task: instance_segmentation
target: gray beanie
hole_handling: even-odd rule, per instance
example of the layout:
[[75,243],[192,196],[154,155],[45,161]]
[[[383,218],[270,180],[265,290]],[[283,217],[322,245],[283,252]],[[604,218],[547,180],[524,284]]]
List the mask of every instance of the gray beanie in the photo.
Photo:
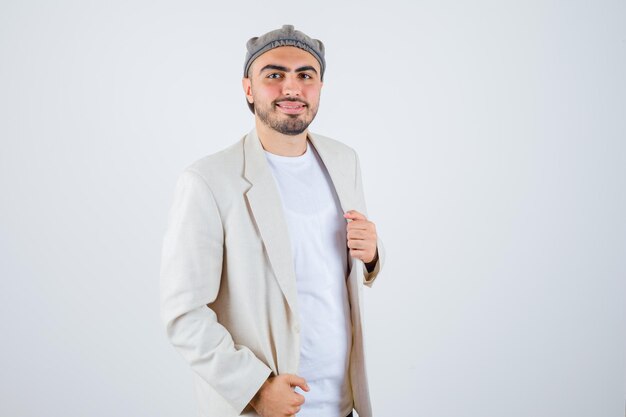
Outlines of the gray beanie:
[[244,68],[244,77],[248,77],[248,72],[252,62],[262,54],[274,48],[284,46],[292,46],[297,47],[306,51],[313,55],[319,62],[321,71],[320,78],[323,82],[323,77],[325,69],[324,50],[324,44],[319,40],[311,38],[302,32],[294,29],[294,25],[283,25],[281,29],[274,30],[260,36],[249,39],[247,43],[247,51]]

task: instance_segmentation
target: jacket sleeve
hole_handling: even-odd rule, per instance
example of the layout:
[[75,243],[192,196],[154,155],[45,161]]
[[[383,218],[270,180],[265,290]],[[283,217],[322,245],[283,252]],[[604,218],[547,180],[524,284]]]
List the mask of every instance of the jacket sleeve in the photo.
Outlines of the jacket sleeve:
[[161,315],[169,341],[196,372],[240,414],[272,372],[248,347],[235,344],[229,331],[218,322],[216,314],[209,306],[218,296],[221,278],[224,235],[221,218],[213,195],[208,185],[201,176],[188,168],[179,177],[175,191],[174,200],[169,213],[167,230],[163,242],[160,278]]
[[[369,273],[363,263],[364,279],[364,285],[371,287],[374,281],[383,267],[385,260],[385,248],[377,230],[378,239],[377,237],[378,260],[375,265],[374,269]],[[363,214],[370,220],[368,215],[366,206],[361,174],[360,163],[358,155],[355,150],[355,161],[356,169],[355,178],[356,195],[360,202],[364,212]]]

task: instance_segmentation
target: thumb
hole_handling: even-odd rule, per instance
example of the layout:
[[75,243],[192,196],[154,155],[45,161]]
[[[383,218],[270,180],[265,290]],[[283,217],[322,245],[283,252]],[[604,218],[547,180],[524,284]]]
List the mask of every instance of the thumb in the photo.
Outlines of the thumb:
[[300,377],[296,375],[295,375],[290,374],[286,375],[286,380],[289,384],[291,386],[297,386],[301,388],[303,390],[308,392],[309,391],[309,387],[304,378]]
[[354,220],[367,220],[366,216],[363,214],[355,210],[349,210],[343,214],[344,218]]

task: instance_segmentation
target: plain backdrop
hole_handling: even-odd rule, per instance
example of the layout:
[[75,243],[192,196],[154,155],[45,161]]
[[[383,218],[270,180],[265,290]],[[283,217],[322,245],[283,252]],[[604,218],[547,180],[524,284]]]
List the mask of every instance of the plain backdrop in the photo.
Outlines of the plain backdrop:
[[189,163],[238,141],[253,125],[240,84],[247,39],[289,23],[326,44],[327,69],[320,110],[310,130],[340,140],[359,151],[369,214],[387,248],[386,266],[372,289],[365,288],[368,365],[375,416],[474,417],[616,417],[624,415],[626,331],[625,303],[626,287],[626,3],[622,1],[410,1],[356,2],[64,1],[0,1],[0,416],[140,416],[197,416],[190,369],[168,341],[160,321],[158,283],[161,244],[177,176]]

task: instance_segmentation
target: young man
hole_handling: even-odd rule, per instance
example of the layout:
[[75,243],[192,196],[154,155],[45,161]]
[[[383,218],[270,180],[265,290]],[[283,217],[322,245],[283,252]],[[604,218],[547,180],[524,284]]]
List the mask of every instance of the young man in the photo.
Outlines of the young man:
[[286,24],[282,28],[248,40],[242,84],[249,107],[255,115],[256,127],[238,142],[187,167],[179,177],[163,246],[161,273],[161,307],[168,338],[194,370],[196,392],[202,417],[258,416],[343,417],[351,415],[354,407],[361,417],[372,417],[365,366],[362,319],[362,283],[370,287],[384,264],[384,249],[373,223],[367,219],[358,156],[353,149],[337,141],[307,131],[317,112],[325,67],[323,44]]

